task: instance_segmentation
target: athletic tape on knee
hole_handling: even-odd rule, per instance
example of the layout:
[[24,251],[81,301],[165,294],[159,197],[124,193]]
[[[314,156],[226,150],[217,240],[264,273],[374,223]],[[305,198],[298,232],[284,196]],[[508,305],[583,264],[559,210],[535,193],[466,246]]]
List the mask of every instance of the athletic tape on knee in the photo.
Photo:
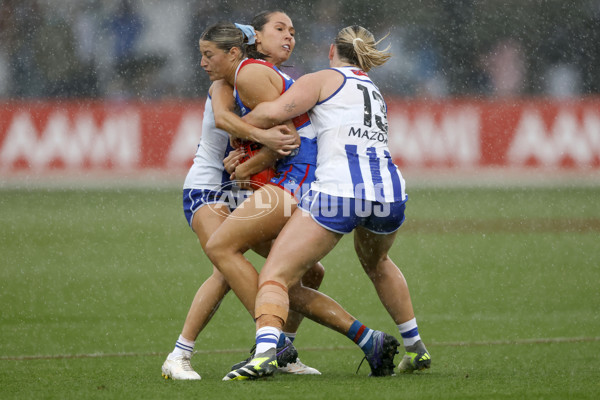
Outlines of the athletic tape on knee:
[[263,315],[271,315],[280,318],[284,324],[287,319],[289,307],[289,298],[287,292],[287,288],[283,285],[274,281],[266,281],[259,287],[255,307],[255,318],[257,319]]

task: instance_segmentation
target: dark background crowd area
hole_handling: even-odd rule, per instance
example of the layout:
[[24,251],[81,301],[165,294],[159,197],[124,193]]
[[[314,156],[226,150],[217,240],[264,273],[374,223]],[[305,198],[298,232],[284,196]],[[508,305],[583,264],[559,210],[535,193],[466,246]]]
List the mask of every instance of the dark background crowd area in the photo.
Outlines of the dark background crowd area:
[[270,1],[210,0],[0,0],[0,100],[61,99],[127,99],[147,100],[204,98],[210,82],[200,67],[198,40],[205,27],[222,20],[248,24],[256,12],[268,9],[282,9],[290,15],[296,28],[296,48],[284,71],[294,77],[328,66],[327,52],[334,35],[346,25],[360,24],[372,31],[378,39],[388,34],[381,47],[390,45],[393,57],[387,64],[370,73],[386,95],[410,98],[444,98],[465,96],[481,98],[532,97],[571,98],[600,94],[600,0],[507,0],[501,1],[451,0],[382,0],[375,2],[360,0]]

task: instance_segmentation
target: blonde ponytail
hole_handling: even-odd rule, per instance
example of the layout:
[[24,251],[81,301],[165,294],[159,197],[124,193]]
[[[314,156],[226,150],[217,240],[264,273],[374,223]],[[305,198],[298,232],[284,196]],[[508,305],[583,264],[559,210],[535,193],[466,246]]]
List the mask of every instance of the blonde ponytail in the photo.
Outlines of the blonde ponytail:
[[383,50],[378,50],[376,46],[390,34],[375,42],[373,34],[366,29],[358,25],[354,25],[342,29],[338,34],[334,42],[337,48],[340,58],[350,63],[359,67],[366,72],[375,67],[381,66],[391,58],[391,54],[389,51],[390,45]]

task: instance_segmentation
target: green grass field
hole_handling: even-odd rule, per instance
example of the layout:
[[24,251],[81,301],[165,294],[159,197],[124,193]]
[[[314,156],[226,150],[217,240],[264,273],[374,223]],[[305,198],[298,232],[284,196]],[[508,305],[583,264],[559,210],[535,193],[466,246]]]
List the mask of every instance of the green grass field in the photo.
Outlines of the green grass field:
[[[181,214],[180,190],[28,190],[8,189],[0,191],[0,398],[60,398],[346,399],[350,398],[405,399],[533,399],[600,398],[600,187],[529,188],[466,188],[444,189],[424,188],[409,190],[407,220],[390,255],[403,270],[410,287],[421,335],[433,357],[432,370],[417,374],[376,379],[367,377],[369,369],[366,364],[356,373],[362,354],[348,339],[307,320],[302,324],[296,342],[302,361],[321,370],[322,376],[282,376],[254,382],[220,382],[230,365],[246,357],[254,335],[254,325],[233,293],[228,295],[215,317],[198,339],[193,364],[203,378],[200,382],[177,382],[161,379],[160,366],[179,334],[191,300],[199,284],[209,275],[211,266]],[[322,289],[366,325],[400,336],[356,260],[350,238],[345,238],[323,262],[327,270]],[[260,267],[260,258],[248,255]]]

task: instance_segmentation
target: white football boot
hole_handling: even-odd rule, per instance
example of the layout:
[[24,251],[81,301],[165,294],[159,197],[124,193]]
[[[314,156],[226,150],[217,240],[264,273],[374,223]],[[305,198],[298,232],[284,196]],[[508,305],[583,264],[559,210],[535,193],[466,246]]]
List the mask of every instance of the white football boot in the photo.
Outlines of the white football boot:
[[276,370],[281,373],[291,374],[306,375],[321,375],[320,371],[312,367],[310,367],[301,362],[297,357],[295,362],[288,363],[285,367],[280,367]]
[[190,359],[183,356],[179,356],[171,358],[168,357],[165,361],[162,366],[162,375],[165,379],[182,380],[200,380],[201,376],[196,372],[194,370],[191,365]]

